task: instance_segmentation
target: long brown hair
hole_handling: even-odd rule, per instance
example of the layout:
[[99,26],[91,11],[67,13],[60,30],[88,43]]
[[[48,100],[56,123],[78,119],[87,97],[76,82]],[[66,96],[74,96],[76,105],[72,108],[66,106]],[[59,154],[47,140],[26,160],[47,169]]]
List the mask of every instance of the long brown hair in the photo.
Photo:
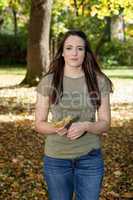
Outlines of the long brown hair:
[[[71,30],[67,32],[66,33],[60,43],[56,54],[50,64],[48,72],[45,75],[53,73],[53,77],[52,84],[53,88],[55,88],[52,92],[51,99],[51,103],[58,103],[59,101],[59,99],[58,98],[63,96],[63,85],[64,67],[65,65],[64,58],[62,55],[65,41],[68,37],[72,35],[74,36],[78,36],[84,40],[85,46],[85,57],[82,65],[82,69],[84,72],[89,95],[90,95],[91,101],[94,106],[96,106],[96,110],[101,104],[101,97],[98,85],[97,76],[97,74],[104,76],[109,80],[111,91],[112,89],[112,83],[108,77],[102,72],[91,49],[90,45],[86,36],[84,32],[77,30]],[[58,94],[57,96],[57,92],[58,90]]]

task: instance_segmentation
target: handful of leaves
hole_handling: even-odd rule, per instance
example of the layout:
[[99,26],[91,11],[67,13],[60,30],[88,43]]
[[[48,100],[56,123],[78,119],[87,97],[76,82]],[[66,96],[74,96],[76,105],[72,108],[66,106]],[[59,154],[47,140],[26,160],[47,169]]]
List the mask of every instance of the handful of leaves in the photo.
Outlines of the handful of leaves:
[[53,125],[55,128],[59,128],[63,127],[67,129],[71,126],[72,123],[78,121],[79,120],[79,116],[74,117],[68,116],[64,118],[60,121],[54,122],[53,121]]

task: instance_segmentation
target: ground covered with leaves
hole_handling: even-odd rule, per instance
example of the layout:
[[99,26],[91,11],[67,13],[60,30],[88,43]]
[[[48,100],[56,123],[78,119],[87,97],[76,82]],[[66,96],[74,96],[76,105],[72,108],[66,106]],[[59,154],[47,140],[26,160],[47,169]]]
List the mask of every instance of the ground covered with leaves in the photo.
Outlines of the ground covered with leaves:
[[[48,200],[47,195],[47,190],[46,185],[43,179],[43,160],[42,162],[44,151],[44,138],[35,132],[34,127],[34,120],[35,98],[36,93],[34,87],[30,88],[24,88],[14,87],[13,85],[17,83],[23,78],[19,75],[15,76],[7,76],[1,75],[0,96],[0,200]],[[109,136],[102,139],[103,150],[103,154],[105,161],[105,175],[103,183],[103,188],[101,194],[101,200],[122,200],[133,199],[133,95],[133,80],[124,80],[112,79],[115,86],[115,90],[113,95],[111,95],[112,124],[109,132]]]

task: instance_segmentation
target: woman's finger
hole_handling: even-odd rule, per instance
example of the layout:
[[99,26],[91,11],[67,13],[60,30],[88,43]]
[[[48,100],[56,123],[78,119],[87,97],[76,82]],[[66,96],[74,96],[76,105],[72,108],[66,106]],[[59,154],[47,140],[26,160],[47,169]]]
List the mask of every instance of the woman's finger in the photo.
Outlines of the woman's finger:
[[67,135],[67,129],[63,128],[61,128],[56,131],[58,135],[59,134],[61,136],[65,135],[66,133]]

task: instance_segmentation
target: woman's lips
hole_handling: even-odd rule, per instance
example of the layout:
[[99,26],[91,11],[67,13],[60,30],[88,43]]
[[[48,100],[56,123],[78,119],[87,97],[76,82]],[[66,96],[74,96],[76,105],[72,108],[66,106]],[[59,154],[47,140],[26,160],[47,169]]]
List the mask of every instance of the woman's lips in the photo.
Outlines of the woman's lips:
[[71,60],[76,61],[79,59],[77,58],[71,58]]

